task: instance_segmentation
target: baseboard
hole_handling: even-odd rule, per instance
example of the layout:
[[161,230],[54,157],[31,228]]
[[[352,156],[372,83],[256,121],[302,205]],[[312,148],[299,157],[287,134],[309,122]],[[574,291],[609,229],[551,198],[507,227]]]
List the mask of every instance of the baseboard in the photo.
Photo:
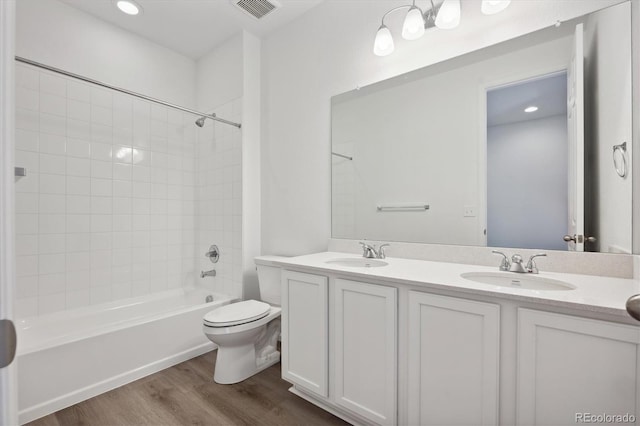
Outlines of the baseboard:
[[288,391],[305,400],[315,405],[337,417],[352,425],[357,426],[366,426],[372,424],[364,419],[359,419],[357,415],[343,412],[333,407],[298,389],[294,386],[291,386]]
[[19,412],[19,422],[21,425],[45,416],[119,387],[175,365],[201,355],[217,348],[213,343],[207,342],[193,348],[159,360],[96,383],[43,403],[30,407]]

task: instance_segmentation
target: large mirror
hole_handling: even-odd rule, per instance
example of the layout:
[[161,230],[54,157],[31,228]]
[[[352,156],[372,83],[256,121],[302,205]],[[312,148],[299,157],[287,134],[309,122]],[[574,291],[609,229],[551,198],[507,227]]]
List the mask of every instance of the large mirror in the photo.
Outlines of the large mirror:
[[332,98],[332,237],[339,238],[508,247],[622,253],[632,253],[631,150],[632,111],[631,4],[627,2],[540,31],[337,96]]

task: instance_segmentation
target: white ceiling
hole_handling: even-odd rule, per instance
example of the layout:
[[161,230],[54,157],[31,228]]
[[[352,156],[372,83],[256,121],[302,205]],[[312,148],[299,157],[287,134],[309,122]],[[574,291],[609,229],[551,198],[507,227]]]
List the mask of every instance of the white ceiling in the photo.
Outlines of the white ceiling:
[[259,20],[238,9],[228,0],[135,0],[143,9],[143,15],[129,16],[117,10],[114,0],[61,0],[66,4],[113,24],[194,59],[200,58],[222,42],[244,29],[259,37],[263,37],[303,14],[324,0],[277,0],[282,6]]
[[[489,91],[487,95],[487,120],[488,126],[502,125],[548,117],[567,113],[567,77],[565,72],[555,75],[506,86]],[[529,106],[536,106],[540,108],[535,112],[525,114],[524,109]]]

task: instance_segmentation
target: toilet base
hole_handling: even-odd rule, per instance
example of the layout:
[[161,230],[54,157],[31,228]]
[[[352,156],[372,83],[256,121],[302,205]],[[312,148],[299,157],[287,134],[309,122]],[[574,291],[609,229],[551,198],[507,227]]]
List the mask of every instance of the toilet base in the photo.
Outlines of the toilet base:
[[[280,333],[280,319],[275,317],[269,323],[256,328],[225,335],[212,336],[208,335],[210,339],[219,345],[214,374],[214,382],[222,384],[232,384],[240,382],[277,363],[280,359],[280,353],[277,349],[277,340]],[[273,315],[279,316],[280,311],[276,310]]]
[[238,383],[258,373],[280,361],[280,351],[274,351],[262,357],[256,358],[254,343],[250,345],[230,348],[218,348],[218,352],[216,360],[216,364],[213,378],[216,383],[223,384],[233,384]]

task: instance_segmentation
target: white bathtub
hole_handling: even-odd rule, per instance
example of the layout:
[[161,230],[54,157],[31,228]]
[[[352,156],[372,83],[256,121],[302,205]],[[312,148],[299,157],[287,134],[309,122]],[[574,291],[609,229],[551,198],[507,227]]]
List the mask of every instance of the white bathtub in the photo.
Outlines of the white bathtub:
[[[69,311],[18,321],[18,345],[17,356],[19,391],[19,420],[22,424],[33,420],[214,349],[214,345],[202,333],[202,319],[204,314],[217,307],[231,302],[232,298],[200,289],[177,289],[154,295]],[[213,295],[214,302],[205,303],[206,295]]]

